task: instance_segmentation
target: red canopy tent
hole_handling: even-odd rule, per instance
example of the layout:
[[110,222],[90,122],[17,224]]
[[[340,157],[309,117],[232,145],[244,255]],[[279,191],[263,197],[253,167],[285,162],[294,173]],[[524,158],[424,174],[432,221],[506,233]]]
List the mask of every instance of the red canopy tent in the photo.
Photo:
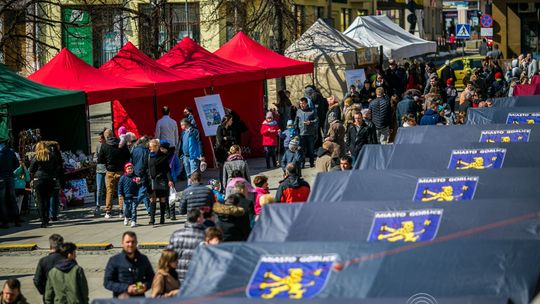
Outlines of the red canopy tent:
[[[184,106],[189,106],[195,109],[194,97],[215,93],[220,94],[223,106],[234,110],[248,126],[248,132],[243,136],[242,145],[249,147],[254,154],[261,155],[262,151],[261,136],[259,132],[261,123],[264,118],[264,89],[263,84],[264,70],[254,67],[250,67],[226,60],[204,49],[191,39],[186,37],[166,54],[156,61],[161,64],[181,71],[185,73],[212,76],[213,91],[201,93],[196,91],[186,92],[186,96],[191,93],[193,97],[184,99],[182,103],[169,103],[164,99],[158,99],[158,105],[168,105],[176,113],[182,113]],[[205,142],[205,155],[210,155],[210,146]]]
[[[197,89],[207,88],[211,85],[209,76],[186,73],[161,65],[150,58],[136,47],[129,41],[112,59],[99,68],[100,70],[112,75],[118,77],[151,84],[154,86],[156,97],[155,103],[131,101],[115,101],[113,104],[113,114],[114,128],[117,129],[121,126],[125,127],[129,130],[136,128],[140,134],[154,134],[157,102],[163,100],[167,103],[180,101],[187,91]],[[197,90],[196,96],[203,95],[202,90]],[[188,95],[188,98],[193,98]]]
[[192,73],[198,75],[205,75],[211,77],[213,86],[222,85],[233,84],[241,82],[255,81],[264,79],[264,72],[261,68],[252,67],[236,63],[222,58],[208,51],[200,46],[194,41],[188,37],[186,37],[168,52],[156,61],[161,64],[175,69],[179,69],[186,73]]
[[536,95],[540,95],[540,81],[536,83],[529,84],[517,85],[515,86],[513,92],[513,96],[519,96]]
[[313,73],[314,66],[312,62],[307,62],[295,60],[281,55],[267,48],[253,40],[247,35],[240,31],[230,40],[214,53],[222,58],[238,63],[254,67],[257,67],[265,70],[266,79],[280,78],[291,75]]
[[39,83],[57,88],[71,90],[84,90],[87,96],[87,103],[90,105],[109,101],[142,97],[150,97],[154,95],[154,91],[151,84],[143,83],[112,76],[89,65],[65,48],[40,69],[28,77],[30,79]]

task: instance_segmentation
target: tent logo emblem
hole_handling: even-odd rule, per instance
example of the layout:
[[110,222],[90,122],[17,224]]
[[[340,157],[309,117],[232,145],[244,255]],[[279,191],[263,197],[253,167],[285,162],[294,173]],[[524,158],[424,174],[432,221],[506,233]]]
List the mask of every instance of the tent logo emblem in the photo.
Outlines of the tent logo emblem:
[[473,200],[475,192],[478,183],[479,177],[475,176],[461,176],[459,177],[437,177],[419,178],[417,182],[415,193],[413,197],[413,201],[427,202],[431,202],[435,201],[440,202],[445,202],[467,200]]
[[262,256],[253,274],[246,291],[247,297],[254,298],[272,299],[276,298],[297,299],[311,298],[316,296],[325,286],[330,274],[333,265],[337,260],[337,254],[322,254],[320,255],[269,256]]
[[391,211],[375,212],[370,232],[368,238],[367,242],[388,242],[392,243],[399,242],[418,242],[429,241],[435,238],[442,218],[443,209],[421,209],[423,210],[399,211]]
[[530,137],[531,129],[520,129],[516,130],[486,130],[482,131],[479,142],[484,143],[497,143],[501,142],[505,143],[514,142],[528,142]]
[[507,149],[501,148],[494,148],[492,149],[474,149],[452,150],[450,161],[448,167],[450,169],[464,170],[469,169],[475,169],[479,170],[486,169],[498,169],[502,168]]
[[519,124],[517,125],[526,124],[540,124],[540,113],[509,113],[507,117],[506,124]]

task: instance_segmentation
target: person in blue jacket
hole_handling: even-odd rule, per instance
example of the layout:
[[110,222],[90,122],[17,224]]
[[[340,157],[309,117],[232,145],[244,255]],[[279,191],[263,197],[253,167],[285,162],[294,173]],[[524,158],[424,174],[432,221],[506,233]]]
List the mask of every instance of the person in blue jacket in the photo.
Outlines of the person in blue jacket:
[[136,176],[134,173],[134,167],[132,163],[126,163],[124,167],[125,173],[121,177],[118,184],[118,195],[119,201],[123,201],[124,211],[124,225],[128,225],[131,220],[131,228],[136,227],[137,213],[137,200],[141,181],[140,177]]
[[432,103],[430,108],[426,110],[420,121],[420,125],[436,125],[443,122],[443,118],[439,115],[438,108],[438,104],[436,103]]
[[200,134],[198,130],[192,126],[191,122],[187,119],[183,119],[181,122],[182,135],[181,136],[181,141],[179,149],[183,156],[183,164],[188,180],[188,185],[191,185],[190,177],[193,172],[199,171],[201,161],[204,161],[204,154],[202,142],[200,138]]

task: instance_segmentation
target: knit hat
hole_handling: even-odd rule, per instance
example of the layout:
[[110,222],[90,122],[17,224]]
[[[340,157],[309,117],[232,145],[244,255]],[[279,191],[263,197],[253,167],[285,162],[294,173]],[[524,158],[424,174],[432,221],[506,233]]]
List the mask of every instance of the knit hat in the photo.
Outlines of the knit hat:
[[130,167],[134,167],[134,165],[130,162],[129,162],[125,164],[124,167],[124,171],[127,172],[127,168]]
[[170,145],[170,143],[166,140],[160,140],[160,146],[165,148],[168,149],[169,149]]
[[127,133],[127,129],[123,126],[121,126],[120,128],[119,126],[118,133],[119,135],[123,135]]
[[452,85],[453,83],[453,79],[451,78],[449,78],[446,82],[447,85]]
[[205,172],[208,166],[206,162],[205,161],[201,161],[200,164],[200,170],[201,172]]
[[495,75],[495,79],[502,79],[502,73],[498,72],[496,72]]
[[289,142],[289,149],[292,150],[296,150],[299,146],[299,141],[295,138],[293,139]]
[[273,118],[273,113],[270,111],[267,112],[265,117],[268,118]]

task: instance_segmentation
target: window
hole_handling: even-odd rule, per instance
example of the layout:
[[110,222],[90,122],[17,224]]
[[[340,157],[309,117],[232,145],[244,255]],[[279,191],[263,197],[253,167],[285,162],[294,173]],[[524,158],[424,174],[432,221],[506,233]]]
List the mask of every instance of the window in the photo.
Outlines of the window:
[[458,60],[456,61],[455,61],[450,64],[451,68],[455,71],[463,70],[464,68],[464,64],[462,60]]
[[14,71],[22,71],[26,49],[24,36],[26,35],[25,22],[25,15],[23,10],[7,10],[4,11],[0,25],[0,37],[6,35],[5,43],[0,53],[2,53],[3,61],[7,67]]
[[482,60],[480,59],[473,59],[469,61],[470,67],[471,69],[478,68],[482,68]]
[[322,7],[316,6],[318,7],[314,7],[314,11],[315,19],[325,18],[324,11],[324,7]]
[[360,9],[358,10],[357,11],[357,16],[367,16],[369,15],[369,11],[368,10]]
[[305,30],[305,25],[306,27],[305,20],[305,6],[301,5],[294,5],[293,7],[293,11],[295,18],[296,38],[299,38]]
[[[189,37],[196,41],[200,41],[200,19],[199,2],[194,3],[180,4],[165,4],[161,13],[159,24],[159,53],[164,54],[185,37]],[[139,9],[140,14],[139,21],[139,29],[141,50],[148,54],[152,54],[154,42],[152,30],[154,19],[153,14],[154,12],[150,4],[140,4]]]
[[341,13],[341,31],[345,31],[349,26],[351,22],[352,16],[352,9],[344,8],[342,8]]

